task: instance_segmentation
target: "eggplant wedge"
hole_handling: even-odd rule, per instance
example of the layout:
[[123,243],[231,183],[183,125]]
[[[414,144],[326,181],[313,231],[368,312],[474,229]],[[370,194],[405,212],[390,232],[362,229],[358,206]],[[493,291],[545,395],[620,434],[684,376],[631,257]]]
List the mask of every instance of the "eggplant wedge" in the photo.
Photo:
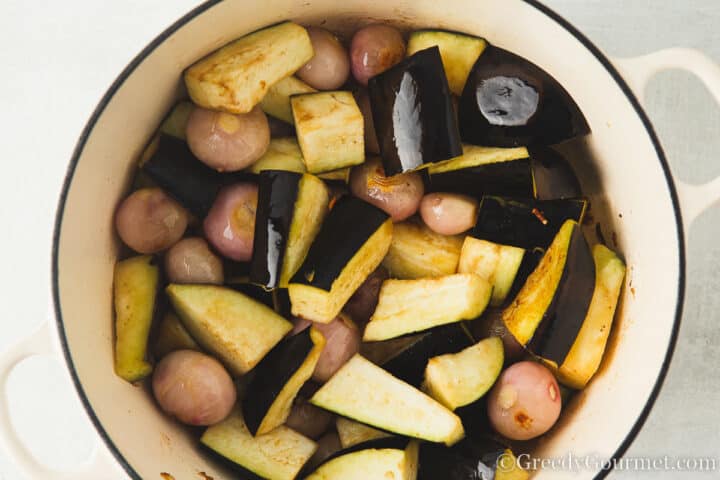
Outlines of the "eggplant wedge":
[[252,165],[247,171],[256,175],[267,170],[280,170],[299,173],[301,174],[306,172],[301,150],[296,138],[292,137],[285,137],[281,138],[272,138],[265,154]]
[[365,280],[378,266],[387,253],[392,237],[393,224],[388,215],[381,210],[357,198],[346,196],[338,200],[326,218],[302,265],[291,281],[288,288],[293,315],[323,323],[328,323],[334,319],[351,296]]
[[311,87],[301,80],[294,76],[288,76],[270,87],[260,103],[261,108],[265,113],[285,122],[292,125],[294,121],[290,99],[294,95],[317,92],[317,90]]
[[160,127],[160,132],[183,140],[186,140],[186,127],[189,117],[195,106],[190,101],[182,101],[176,105],[163,122]]
[[302,151],[306,169],[311,173],[323,173],[361,164],[365,159],[364,134],[364,122],[362,114],[352,93],[343,91],[331,91],[298,95],[291,97],[291,104],[298,140]]
[[460,100],[458,113],[463,142],[486,146],[511,147],[531,145],[553,145],[572,138],[590,133],[590,129],[584,116],[568,92],[549,74],[526,59],[495,46],[488,45],[473,67],[469,75]]
[[325,344],[325,339],[321,333],[312,327],[281,342],[258,363],[254,370],[255,374],[247,389],[247,394],[242,404],[243,414],[249,431],[254,435],[261,435],[269,432],[285,422],[291,410],[293,402],[303,384],[311,377]]
[[626,271],[626,267],[623,261],[612,251],[602,245],[595,245],[593,249],[593,256],[595,264],[595,288],[586,317],[568,354],[557,371],[558,378],[564,384],[575,389],[583,389],[600,366],[611,329]]
[[200,218],[204,218],[210,209],[219,191],[222,187],[235,181],[249,178],[245,175],[241,174],[220,173],[205,165],[194,156],[185,141],[167,134],[160,134],[154,149],[148,159],[141,164],[141,171],[191,212]]
[[351,480],[386,479],[416,480],[408,471],[408,464],[405,450],[389,448],[387,449],[365,449],[336,457],[320,466],[317,470],[307,477],[306,480],[334,480],[338,479]]
[[381,341],[451,323],[473,319],[481,315],[487,306],[491,297],[492,287],[486,280],[474,274],[455,274],[431,279],[403,280],[388,280],[384,282],[381,289],[377,308],[366,327],[363,338],[364,341]]
[[158,328],[157,335],[154,345],[153,352],[156,358],[161,358],[170,353],[177,350],[200,350],[199,346],[187,331],[178,318],[174,313],[168,311],[163,318]]
[[493,440],[486,438],[482,439],[467,439],[450,448],[435,444],[426,443],[420,444],[419,459],[418,480],[436,480],[440,479],[453,480],[526,480],[530,477],[528,473],[519,467],[516,458],[511,450]]
[[194,103],[205,108],[239,114],[248,113],[264,98],[269,88],[284,78],[294,73],[314,56],[314,52],[307,30],[303,27],[292,22],[287,21],[253,32],[234,41],[205,57],[188,68],[184,74],[185,84],[189,94]]
[[389,432],[433,442],[441,442],[451,445],[463,438],[464,432],[460,418],[431,398],[415,388],[403,382],[359,355],[356,355],[313,395],[310,401],[315,405],[338,414]]
[[152,371],[152,366],[147,360],[147,349],[151,326],[155,310],[157,292],[159,281],[159,268],[153,256],[144,255],[134,257],[118,262],[115,267],[114,275],[115,341],[115,373],[128,382],[136,382],[148,376]]
[[390,434],[361,423],[342,417],[338,417],[335,424],[342,448],[345,449],[371,441],[390,437]]
[[458,263],[463,242],[463,236],[445,236],[434,232],[421,222],[409,220],[394,225],[392,242],[386,256],[383,261],[383,265],[390,273],[393,278],[402,279],[415,279],[435,277],[453,274],[457,271]]
[[425,369],[425,385],[429,394],[448,408],[452,410],[474,403],[486,394],[493,385],[502,371],[504,360],[504,353],[502,340],[498,337],[489,337],[457,353],[442,355],[430,358]]
[[529,148],[530,157],[532,162],[533,177],[535,186],[535,197],[540,200],[572,199],[582,197],[582,190],[578,179],[572,167],[567,159],[557,151],[549,147],[541,146],[534,146]]
[[473,273],[487,280],[493,288],[490,306],[498,306],[504,303],[514,283],[525,255],[525,250],[517,247],[502,245],[467,236],[463,244],[458,265],[458,273]]
[[420,30],[411,33],[408,40],[407,49],[408,57],[419,51],[435,46],[439,48],[442,62],[450,90],[454,95],[461,96],[462,92],[469,74],[473,66],[486,47],[487,43],[484,39],[463,33],[439,30]]
[[252,479],[294,480],[318,448],[315,442],[284,426],[280,426],[265,435],[253,436],[246,426],[240,409],[236,409],[229,417],[222,422],[208,428],[201,437],[200,442],[209,451],[219,458],[243,479]]
[[329,196],[327,188],[321,180],[311,175],[278,170],[265,170],[259,176],[258,201],[250,275],[250,281],[267,289],[273,289],[277,287],[287,287],[289,280],[299,268],[305,258],[312,242],[318,233],[328,210]]
[[254,368],[260,361],[292,328],[292,324],[280,316],[270,308],[239,292],[223,287],[208,285],[190,285],[170,284],[165,291],[186,329],[202,347],[215,355],[236,375],[242,375]]
[[595,265],[592,254],[579,225],[573,221],[566,221],[560,230],[535,270],[528,278],[525,284],[512,302],[502,313],[503,322],[508,330],[520,344],[524,346],[532,353],[541,358],[559,365],[563,363],[579,332],[588,311],[595,287]]
[[[376,349],[383,344],[392,344],[394,348],[383,357],[371,359],[394,376],[419,389],[423,381],[424,368],[430,358],[445,354],[456,353],[472,345],[475,341],[464,322],[458,322],[434,328],[419,335],[402,337],[382,342],[376,342],[363,344],[363,352],[367,352],[369,347],[374,345]],[[407,339],[411,341],[398,345],[396,342]]]
[[546,201],[521,200],[491,196],[484,196],[479,205],[477,222],[470,234],[474,237],[500,244],[513,246],[530,250],[538,248],[544,250],[549,246],[566,220],[572,220],[581,224],[587,205],[587,200],[581,199],[550,200]]
[[445,74],[439,48],[435,46],[417,52],[386,71],[370,79],[368,86],[373,119],[385,173],[389,176],[417,169],[427,164],[453,158],[462,154],[462,147],[451,94]]

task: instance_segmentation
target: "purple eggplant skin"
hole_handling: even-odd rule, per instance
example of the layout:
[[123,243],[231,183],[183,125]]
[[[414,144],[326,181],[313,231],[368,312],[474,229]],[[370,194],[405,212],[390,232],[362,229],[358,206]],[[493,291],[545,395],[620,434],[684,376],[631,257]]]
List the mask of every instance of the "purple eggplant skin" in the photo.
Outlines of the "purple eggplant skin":
[[459,118],[462,140],[467,143],[485,146],[508,147],[543,145],[553,145],[578,136],[589,134],[590,128],[583,114],[568,92],[550,74],[526,59],[495,46],[489,45],[472,68],[459,104]]
[[580,183],[570,164],[566,158],[554,149],[544,146],[535,146],[529,148],[537,200],[549,200],[578,198],[583,196]]
[[448,84],[438,47],[432,47],[418,52],[382,73],[371,78],[368,86],[373,120],[385,172],[389,176],[417,169],[427,163],[439,162],[462,154],[459,129]]

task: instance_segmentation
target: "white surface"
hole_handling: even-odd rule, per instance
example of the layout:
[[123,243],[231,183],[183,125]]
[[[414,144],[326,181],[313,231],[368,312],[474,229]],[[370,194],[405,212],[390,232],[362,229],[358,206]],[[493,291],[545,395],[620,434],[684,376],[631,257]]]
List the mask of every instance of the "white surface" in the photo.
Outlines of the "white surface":
[[[137,0],[109,1],[67,0],[63,2],[4,0],[0,5],[0,121],[4,172],[0,177],[0,220],[5,227],[0,242],[4,275],[0,279],[0,350],[32,331],[47,315],[50,238],[56,195],[76,139],[102,94],[120,71],[155,35],[199,2],[192,0]],[[717,432],[719,421],[720,385],[716,370],[720,360],[720,300],[714,297],[720,286],[715,270],[720,264],[719,226],[720,208],[703,216],[691,235],[688,270],[688,295],[678,348],[666,385],[644,429],[631,448],[629,456],[720,456]],[[713,0],[549,0],[545,2],[580,28],[608,54],[624,56],[643,54],[663,47],[680,45],[701,48],[720,61],[720,3]],[[94,437],[61,367],[48,358],[35,358],[17,369],[12,380],[13,420],[38,456],[54,466],[72,466],[89,452]],[[703,182],[720,173],[719,111],[699,83],[685,74],[668,73],[655,80],[648,91],[649,111],[662,138],[677,176],[692,182]],[[0,451],[0,480],[23,479]],[[678,472],[653,473],[656,478],[679,478]],[[644,474],[633,473],[613,477],[635,478]],[[715,475],[697,474],[697,478],[711,478]]]

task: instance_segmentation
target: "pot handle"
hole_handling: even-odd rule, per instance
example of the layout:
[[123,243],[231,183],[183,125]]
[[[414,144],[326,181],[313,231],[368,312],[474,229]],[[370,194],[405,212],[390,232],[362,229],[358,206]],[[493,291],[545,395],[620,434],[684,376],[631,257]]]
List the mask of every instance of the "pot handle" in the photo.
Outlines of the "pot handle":
[[50,355],[59,356],[54,346],[50,321],[45,321],[35,332],[0,354],[0,441],[1,451],[8,452],[10,459],[28,479],[37,480],[91,480],[115,478],[120,478],[117,465],[106,450],[98,442],[90,456],[81,464],[71,470],[57,471],[49,468],[41,464],[26,447],[19,438],[12,424],[11,419],[7,391],[7,383],[10,375],[16,366],[24,360],[37,355]]
[[[614,59],[613,62],[640,101],[644,102],[645,90],[650,79],[657,74],[663,71],[677,69],[684,70],[694,74],[701,80],[720,106],[720,65],[698,50],[687,48],[670,48],[646,55],[632,58]],[[700,214],[720,200],[720,177],[702,185],[692,185],[676,179],[675,183],[682,211],[683,226],[687,236],[691,225]]]

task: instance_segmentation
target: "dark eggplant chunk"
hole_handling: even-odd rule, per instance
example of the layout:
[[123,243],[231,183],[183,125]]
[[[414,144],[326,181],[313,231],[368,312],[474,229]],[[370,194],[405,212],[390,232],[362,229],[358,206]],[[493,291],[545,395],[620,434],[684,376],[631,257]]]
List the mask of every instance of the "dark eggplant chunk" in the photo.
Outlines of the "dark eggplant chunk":
[[542,200],[577,198],[583,196],[579,181],[567,159],[558,152],[549,147],[541,146],[535,146],[529,148],[537,199]]
[[203,219],[210,209],[220,189],[224,186],[234,182],[252,179],[251,175],[240,173],[220,173],[207,166],[197,159],[190,150],[186,142],[181,139],[161,133],[158,139],[157,146],[154,152],[141,166],[142,171],[159,186],[194,214]]
[[558,231],[566,220],[581,222],[587,205],[587,200],[583,199],[550,200],[546,201],[523,200],[492,196],[484,196],[479,206],[477,223],[471,232],[471,236],[500,244],[513,246],[531,250],[535,248],[545,249],[549,246]]
[[234,290],[244,294],[249,297],[273,309],[275,305],[274,303],[273,292],[266,290],[260,286],[250,283],[230,283],[228,286]]
[[377,207],[351,196],[343,196],[335,204],[326,218],[303,263],[290,282],[288,290],[291,301],[293,314],[317,322],[328,323],[334,319],[351,296],[378,266],[387,253],[391,241],[393,224],[388,215]]
[[289,415],[294,400],[303,384],[310,378],[325,344],[324,336],[311,327],[282,341],[262,359],[254,369],[255,373],[242,403],[243,414],[249,431],[254,435],[262,435],[283,424]]
[[396,377],[418,388],[422,383],[427,362],[432,357],[449,353],[455,353],[468,347],[474,342],[463,321],[432,329],[421,336],[414,342],[397,351],[394,356],[380,365],[384,369]]
[[386,71],[370,79],[369,92],[374,123],[386,175],[390,176],[419,168],[423,165],[452,158],[462,154],[462,146],[449,88],[438,47],[432,47],[418,52]]
[[527,198],[534,198],[533,171],[530,158],[519,159],[485,164],[467,168],[435,174],[430,171],[430,187],[429,192],[453,192],[479,198],[485,195],[505,195],[510,197]]
[[477,145],[505,147],[535,145],[553,145],[574,137],[590,133],[590,129],[584,116],[567,91],[549,74],[526,59],[495,46],[488,45],[473,67],[466,84],[459,105],[459,120],[463,141]]
[[517,341],[535,355],[556,365],[562,364],[575,341],[586,317],[595,288],[595,263],[580,226],[575,222],[569,220],[565,222],[535,270],[528,278],[525,284],[511,304],[503,311],[502,316],[504,324]]
[[454,480],[491,480],[502,478],[525,479],[529,476],[517,466],[514,456],[509,448],[489,438],[480,438],[476,439],[466,439],[451,447],[446,447],[438,444],[424,443],[420,445],[419,466],[417,480],[435,480],[439,479]]
[[279,278],[291,225],[300,182],[302,175],[294,172],[274,170],[260,172],[258,184],[258,200],[250,275],[251,282],[269,289],[275,288],[279,283]]

